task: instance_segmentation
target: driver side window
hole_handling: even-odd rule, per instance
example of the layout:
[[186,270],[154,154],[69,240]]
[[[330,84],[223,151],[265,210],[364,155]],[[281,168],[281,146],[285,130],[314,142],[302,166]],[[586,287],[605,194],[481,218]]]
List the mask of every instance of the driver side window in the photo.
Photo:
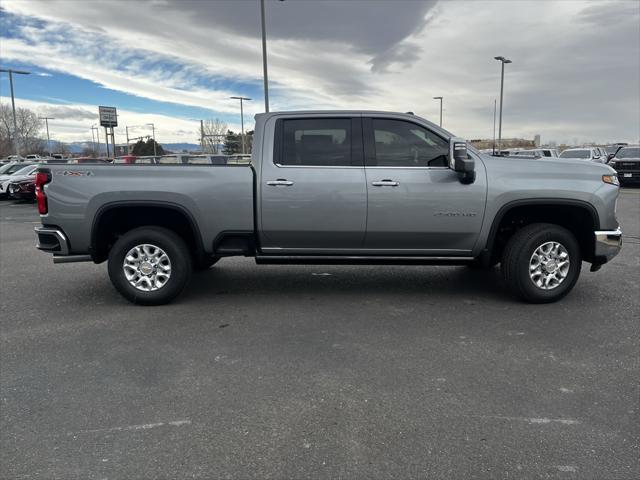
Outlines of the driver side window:
[[375,166],[404,167],[448,167],[449,146],[447,141],[424,128],[408,121],[389,119],[372,119],[373,136],[375,141],[374,152]]

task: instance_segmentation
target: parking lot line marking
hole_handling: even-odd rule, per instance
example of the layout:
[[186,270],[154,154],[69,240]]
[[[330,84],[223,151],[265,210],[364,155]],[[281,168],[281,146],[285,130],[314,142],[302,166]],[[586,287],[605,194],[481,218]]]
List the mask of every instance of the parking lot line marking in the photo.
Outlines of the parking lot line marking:
[[514,421],[519,421],[526,422],[532,424],[544,424],[557,423],[567,425],[574,425],[582,423],[577,420],[572,419],[554,418],[548,418],[544,417],[542,418],[520,417],[507,416],[491,415],[472,415],[472,417],[475,417],[487,419],[505,420]]
[[175,427],[192,424],[190,420],[176,420],[178,421],[163,422],[117,427],[97,429],[83,430],[75,432],[68,432],[68,436],[83,434],[98,433],[105,433],[127,431],[145,430],[165,426],[173,426]]
[[559,465],[555,467],[560,471],[565,472],[577,472],[578,468],[574,466],[564,465]]

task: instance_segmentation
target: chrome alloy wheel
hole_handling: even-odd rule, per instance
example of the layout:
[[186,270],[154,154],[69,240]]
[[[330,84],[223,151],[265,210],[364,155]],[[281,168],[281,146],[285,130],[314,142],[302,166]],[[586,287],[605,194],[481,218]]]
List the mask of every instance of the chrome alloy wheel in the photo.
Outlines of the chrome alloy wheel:
[[155,245],[149,244],[142,244],[134,247],[124,256],[123,269],[125,276],[130,284],[136,289],[147,292],[156,291],[163,287],[169,281],[171,274],[171,262],[167,254],[162,249]]
[[568,274],[570,266],[570,260],[568,251],[563,245],[557,242],[551,241],[540,245],[534,252],[529,261],[529,276],[533,283],[539,288],[545,290],[552,290],[558,287],[566,278]]

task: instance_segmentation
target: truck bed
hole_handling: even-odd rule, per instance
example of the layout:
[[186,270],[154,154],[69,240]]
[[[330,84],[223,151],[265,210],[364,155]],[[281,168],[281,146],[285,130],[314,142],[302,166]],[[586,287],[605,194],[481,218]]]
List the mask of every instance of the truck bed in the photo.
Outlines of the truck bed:
[[51,181],[45,187],[50,212],[42,218],[42,224],[49,226],[64,225],[64,231],[71,240],[69,254],[85,254],[89,252],[93,226],[103,211],[115,206],[135,207],[136,202],[150,203],[179,209],[189,216],[198,231],[205,252],[211,252],[216,238],[224,231],[254,232],[253,198],[254,184],[254,172],[250,166],[186,165],[142,165],[89,164],[85,165],[48,165],[42,168],[51,171]]

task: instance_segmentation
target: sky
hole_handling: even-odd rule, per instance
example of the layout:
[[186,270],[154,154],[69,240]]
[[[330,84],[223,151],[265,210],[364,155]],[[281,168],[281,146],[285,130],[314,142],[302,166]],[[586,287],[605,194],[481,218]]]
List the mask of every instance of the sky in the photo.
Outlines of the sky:
[[[433,96],[444,96],[443,127],[466,139],[492,138],[494,105],[500,90],[500,63],[493,58],[501,54],[514,62],[505,67],[503,137],[531,138],[540,133],[543,142],[566,143],[640,141],[640,1],[583,1],[321,0],[265,0],[271,110],[350,109],[409,111],[438,123],[440,106]],[[1,0],[0,5],[0,66],[32,71],[32,75],[14,77],[16,104],[53,118],[49,124],[53,140],[80,141],[91,139],[91,125],[97,123],[97,105],[117,106],[119,117],[116,141],[124,140],[124,125],[130,125],[130,136],[151,134],[145,124],[154,122],[159,143],[198,142],[199,119],[220,118],[233,130],[240,131],[239,103],[229,96],[252,97],[245,105],[245,127],[252,128],[254,114],[264,111],[259,1],[255,0],[92,0]],[[9,103],[8,77],[0,74],[0,103]]]

